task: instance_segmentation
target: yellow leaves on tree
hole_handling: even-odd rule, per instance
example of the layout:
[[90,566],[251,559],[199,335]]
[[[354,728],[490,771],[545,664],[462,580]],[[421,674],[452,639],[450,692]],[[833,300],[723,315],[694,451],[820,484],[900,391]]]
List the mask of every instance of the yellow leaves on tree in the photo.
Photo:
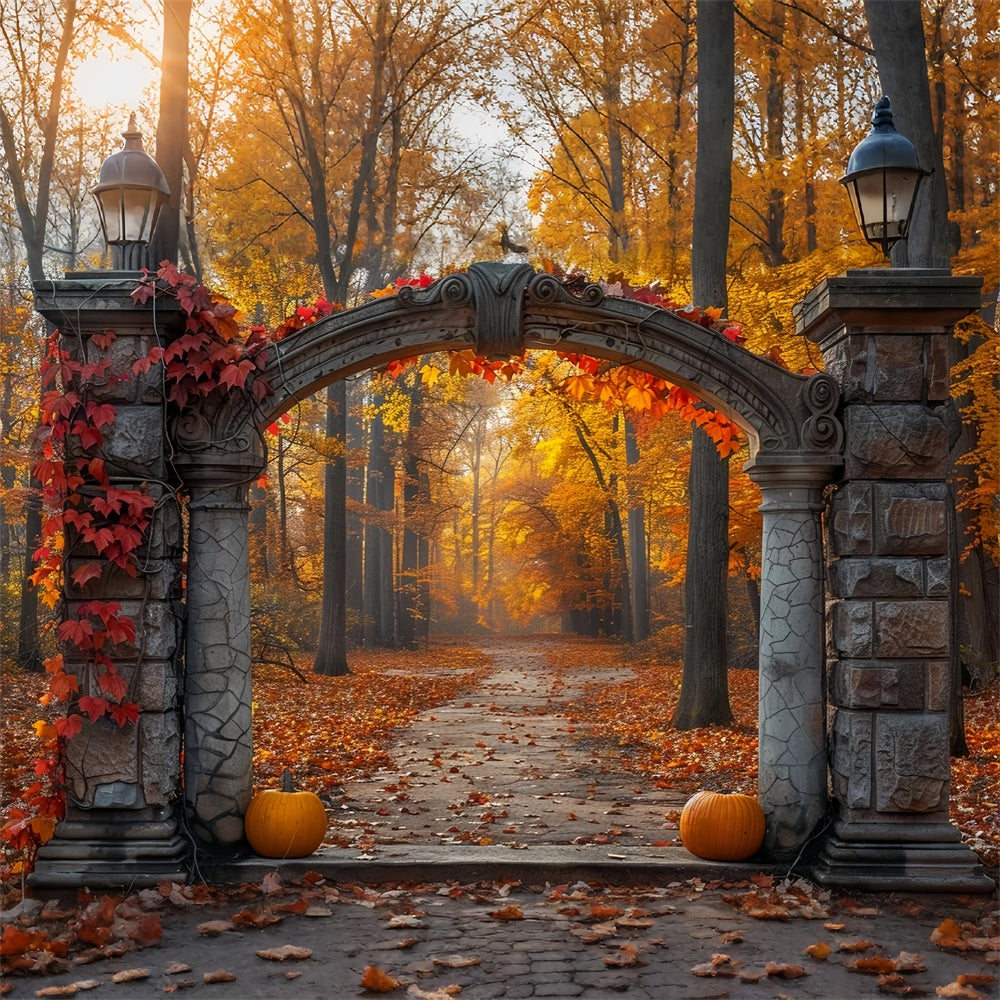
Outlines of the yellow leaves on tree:
[[994,563],[1000,562],[1000,333],[974,315],[956,326],[956,337],[969,348],[968,356],[953,367],[953,394],[959,401],[963,419],[972,429],[976,445],[958,459],[960,488],[959,509],[967,512],[969,536],[967,550],[979,542]]

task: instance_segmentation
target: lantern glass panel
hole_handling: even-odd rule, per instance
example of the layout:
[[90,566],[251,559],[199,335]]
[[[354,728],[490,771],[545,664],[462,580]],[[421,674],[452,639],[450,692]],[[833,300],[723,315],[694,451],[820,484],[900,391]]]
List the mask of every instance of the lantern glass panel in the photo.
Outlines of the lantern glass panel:
[[888,240],[893,242],[905,237],[916,188],[921,175],[911,170],[896,170],[888,168],[854,176],[847,187],[853,210],[867,240],[877,242]]

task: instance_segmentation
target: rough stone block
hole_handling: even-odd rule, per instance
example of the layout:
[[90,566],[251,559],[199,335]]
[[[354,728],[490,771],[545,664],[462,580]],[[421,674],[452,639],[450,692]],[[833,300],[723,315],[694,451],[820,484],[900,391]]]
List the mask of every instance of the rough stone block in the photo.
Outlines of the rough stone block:
[[898,601],[875,602],[875,656],[891,658],[946,656],[949,650],[950,622],[948,603],[942,600]]
[[849,661],[838,661],[833,664],[830,677],[830,696],[835,705],[845,708],[860,709],[876,709],[886,707],[900,709],[922,711],[925,705],[924,666],[922,662],[888,663],[873,660],[856,663]]
[[73,584],[73,573],[96,560],[91,557],[70,557],[66,563],[65,595],[69,601],[84,601],[96,598],[103,600],[174,600],[180,597],[182,576],[178,560],[142,559],[142,572],[132,575],[109,563],[105,563],[102,576],[89,581],[82,588]]
[[[180,641],[180,605],[175,600],[159,601],[140,599],[119,599],[115,602],[120,606],[119,617],[131,619],[135,627],[136,643],[123,642],[106,644],[102,649],[116,664],[133,661],[141,654],[152,659],[169,660],[176,656]],[[67,600],[66,605],[68,618],[77,619],[81,601]],[[73,657],[76,651],[76,646],[63,643],[64,656]],[[87,614],[84,619],[91,621],[96,628],[99,624],[99,618],[93,614]]]
[[140,732],[139,744],[141,748],[143,764],[143,790],[146,803],[153,806],[163,805],[175,798],[180,786],[180,762],[181,736],[180,717],[176,711],[143,713],[138,723]]
[[830,590],[840,598],[893,597],[907,597],[914,598],[924,596],[924,579],[923,562],[913,559],[888,559],[842,558],[834,561],[830,568]]
[[138,769],[138,729],[134,726],[119,727],[110,719],[100,718],[92,723],[85,719],[81,731],[73,739],[66,741],[66,777],[69,795],[84,807],[93,807],[98,787],[118,783],[135,786],[140,780]]
[[846,556],[867,555],[873,551],[873,507],[871,485],[863,483],[851,483],[837,490],[833,497],[829,522],[831,550],[835,555]]
[[865,375],[865,387],[869,399],[876,401],[922,401],[925,391],[925,337],[921,335],[872,336],[870,349],[874,355],[874,364],[868,366]]
[[841,709],[836,712],[831,734],[831,750],[830,765],[834,788],[838,798],[850,809],[868,809],[872,804],[872,748],[874,715],[870,712],[858,712]]
[[[179,668],[173,662],[151,659],[121,661],[115,662],[115,670],[122,678],[128,687],[128,699],[139,705],[145,711],[160,712],[176,708],[179,702],[180,686]],[[104,697],[93,668],[90,664],[80,660],[67,658],[65,662],[65,671],[78,677],[80,696]]]
[[938,712],[948,712],[950,705],[951,677],[950,665],[948,661],[927,661],[926,666],[926,698],[925,707],[927,711]]
[[864,659],[873,655],[873,611],[871,603],[866,601],[836,601],[831,603],[830,642],[835,654],[842,658],[851,659]]
[[948,558],[928,560],[926,564],[926,577],[925,592],[927,597],[945,597],[952,591],[951,570],[951,563]]
[[940,415],[920,404],[898,405],[873,404],[848,406],[844,414],[846,445],[844,476],[848,480],[863,479],[944,479],[948,471],[948,436],[944,421]]
[[118,407],[117,417],[114,423],[105,429],[103,449],[111,474],[136,478],[149,478],[161,480],[166,479],[166,469],[163,457],[163,415],[160,407],[124,405]]
[[948,724],[946,714],[913,716],[882,712],[877,718],[875,731],[876,787],[876,808],[881,812],[930,812],[946,807],[950,776],[948,745]]
[[119,727],[111,720],[102,718],[93,723],[85,721],[81,732],[67,743],[67,780],[70,795],[85,808],[140,808],[164,804],[176,796],[179,786],[180,760],[180,724],[178,712],[143,713],[136,724]]
[[875,550],[878,554],[940,556],[948,552],[947,510],[943,484],[931,484],[911,484],[895,489],[891,486],[877,486],[875,492],[877,511],[875,522]]
[[144,326],[131,329],[126,327],[117,329],[115,339],[105,348],[100,348],[88,337],[86,347],[86,360],[90,363],[98,363],[105,360],[111,361],[106,380],[97,380],[91,384],[99,390],[102,401],[118,404],[141,403],[161,404],[163,394],[161,369],[155,365],[148,373],[137,375],[133,373],[133,363],[140,358],[145,357],[157,342],[154,331]]
[[951,338],[943,336],[936,336],[926,339],[928,356],[927,367],[928,372],[927,391],[927,401],[941,403],[949,401],[951,397],[950,365],[948,354],[948,345]]

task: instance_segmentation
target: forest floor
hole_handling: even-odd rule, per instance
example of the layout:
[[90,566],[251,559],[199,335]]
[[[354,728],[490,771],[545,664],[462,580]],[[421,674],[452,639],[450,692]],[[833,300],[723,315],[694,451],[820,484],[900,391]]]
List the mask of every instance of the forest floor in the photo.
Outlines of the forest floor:
[[[756,776],[756,675],[735,670],[730,679],[735,725],[679,734],[665,727],[679,688],[679,671],[617,644],[555,637],[438,641],[420,653],[359,655],[349,678],[294,677],[277,669],[260,670],[255,681],[255,774],[258,784],[275,784],[285,766],[326,802],[331,823],[323,850],[296,865],[247,858],[232,866],[223,884],[182,886],[167,883],[127,895],[80,894],[19,903],[17,857],[9,854],[2,898],[4,991],[14,996],[67,995],[104,984],[125,1000],[184,989],[242,997],[336,998],[379,993],[444,1000],[462,990],[465,997],[821,997],[898,995],[996,996],[995,963],[1000,961],[996,901],[988,897],[859,895],[826,891],[794,875],[753,866],[683,867],[647,884],[635,878],[634,858],[649,852],[691,859],[677,842],[677,816],[688,794],[702,787],[752,791]],[[993,698],[967,700],[972,755],[956,765],[953,817],[987,862],[996,849],[1000,741]],[[30,774],[28,742],[40,680],[4,677],[4,809]],[[573,851],[593,876],[558,881],[530,859]],[[388,885],[378,862],[403,857],[428,862]],[[259,952],[291,944],[268,959]],[[510,860],[491,869],[490,857]]]

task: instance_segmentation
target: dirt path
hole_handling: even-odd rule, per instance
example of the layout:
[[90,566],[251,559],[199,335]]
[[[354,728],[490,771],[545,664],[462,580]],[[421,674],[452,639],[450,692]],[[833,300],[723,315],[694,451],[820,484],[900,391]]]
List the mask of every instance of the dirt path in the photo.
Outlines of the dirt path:
[[[589,739],[563,715],[568,702],[585,703],[587,684],[611,685],[630,675],[628,667],[601,667],[588,660],[588,642],[565,637],[487,638],[481,648],[494,659],[495,669],[479,687],[416,718],[411,728],[400,732],[390,750],[396,766],[344,787],[331,827],[332,846],[373,851],[386,844],[493,844],[516,848],[536,845],[593,844],[629,846],[668,846],[676,835],[676,816],[686,797],[656,789],[642,774],[622,767],[624,749],[613,742]],[[569,643],[579,649],[578,667],[552,669],[546,654]]]

